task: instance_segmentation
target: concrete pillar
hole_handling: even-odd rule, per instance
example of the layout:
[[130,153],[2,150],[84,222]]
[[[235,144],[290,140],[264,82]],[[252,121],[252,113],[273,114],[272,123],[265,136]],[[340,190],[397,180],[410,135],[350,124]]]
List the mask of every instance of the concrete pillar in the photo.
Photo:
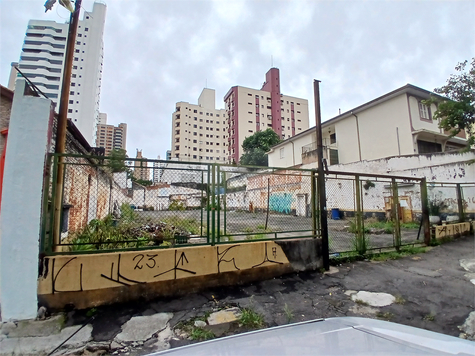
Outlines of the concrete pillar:
[[37,310],[37,289],[39,242],[41,223],[41,205],[45,157],[48,150],[52,103],[49,99],[25,95],[29,88],[23,79],[17,79],[11,112],[3,186],[2,203],[2,209],[0,215],[0,300],[2,321],[35,318]]

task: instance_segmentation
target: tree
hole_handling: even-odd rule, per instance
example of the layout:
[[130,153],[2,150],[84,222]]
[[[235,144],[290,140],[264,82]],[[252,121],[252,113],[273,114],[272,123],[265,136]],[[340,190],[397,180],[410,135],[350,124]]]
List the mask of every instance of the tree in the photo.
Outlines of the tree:
[[127,150],[121,149],[113,149],[110,153],[108,158],[107,165],[111,170],[113,172],[119,172],[128,171],[129,169],[126,165],[125,163],[127,158],[126,151]]
[[475,143],[475,57],[472,58],[471,67],[467,66],[468,60],[458,63],[455,69],[458,73],[450,75],[446,85],[433,90],[437,93],[443,95],[450,100],[438,97],[433,97],[425,102],[428,104],[437,103],[437,109],[433,115],[434,120],[440,120],[439,127],[450,132],[451,136],[457,135],[460,131],[465,130],[468,135],[467,150]]
[[267,130],[263,131],[259,131],[251,136],[247,137],[243,142],[242,146],[244,153],[240,159],[240,164],[245,165],[268,166],[268,156],[264,153],[268,152],[271,147],[277,144],[281,141],[278,135],[272,129],[268,128]]

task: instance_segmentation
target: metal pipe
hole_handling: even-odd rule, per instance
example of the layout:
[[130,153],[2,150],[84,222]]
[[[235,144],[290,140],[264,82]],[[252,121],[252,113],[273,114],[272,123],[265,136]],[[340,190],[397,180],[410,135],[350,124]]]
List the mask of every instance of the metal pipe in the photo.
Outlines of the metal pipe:
[[294,145],[293,141],[290,141],[290,142],[292,145],[292,166],[295,166],[295,156],[294,149]]
[[358,116],[352,112],[350,113],[356,118],[357,136],[358,144],[359,158],[360,162],[362,160],[361,155],[360,135],[359,130],[359,123]]
[[396,129],[397,138],[398,150],[398,155],[401,155],[400,144],[399,135],[399,131],[397,126]]
[[320,81],[314,79],[314,94],[315,106],[316,128],[317,144],[318,166],[318,177],[317,175],[319,202],[320,218],[322,242],[322,248],[323,266],[325,270],[329,270],[329,251],[328,228],[325,185],[323,158],[323,153],[322,132],[321,123],[320,100],[319,85]]
[[392,178],[392,185],[391,183],[392,189],[393,201],[394,223],[394,246],[398,252],[400,250],[401,242],[400,218],[399,209],[400,208],[399,204],[398,189],[397,184],[395,178]]
[[463,202],[463,193],[462,188],[460,183],[457,183],[456,188],[457,196],[458,208],[459,220],[460,222],[464,222],[465,220],[465,216]]
[[423,179],[420,184],[421,194],[421,199],[422,211],[421,222],[424,229],[424,242],[426,245],[430,245],[431,236],[430,235],[429,209],[429,206],[427,190],[427,183],[426,178],[423,178]]
[[[70,15],[70,20],[66,50],[63,72],[63,77],[61,95],[57,125],[55,153],[61,154],[65,153],[66,144],[67,118],[69,99],[69,95],[71,79],[74,54],[74,50],[77,31],[82,0],[76,0],[74,12]],[[61,236],[61,225],[63,189],[64,182],[63,178],[64,174],[64,157],[59,155],[57,168],[58,170],[56,185],[56,194],[54,198],[53,219],[53,224],[52,228],[54,245],[59,245]]]

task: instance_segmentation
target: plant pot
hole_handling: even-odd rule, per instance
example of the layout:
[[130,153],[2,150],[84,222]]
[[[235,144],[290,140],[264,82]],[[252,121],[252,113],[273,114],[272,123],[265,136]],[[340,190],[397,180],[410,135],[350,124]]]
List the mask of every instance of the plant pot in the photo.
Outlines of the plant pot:
[[430,224],[439,224],[441,219],[440,218],[439,216],[429,216],[429,220]]
[[458,222],[459,220],[459,216],[457,215],[449,215],[446,217],[446,221],[449,222]]

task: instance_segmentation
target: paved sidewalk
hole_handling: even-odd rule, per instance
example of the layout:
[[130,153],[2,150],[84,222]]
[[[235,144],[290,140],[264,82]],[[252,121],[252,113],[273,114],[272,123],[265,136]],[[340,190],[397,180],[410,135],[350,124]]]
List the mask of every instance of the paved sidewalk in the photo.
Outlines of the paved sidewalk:
[[[474,340],[475,336],[475,245],[473,236],[467,236],[434,248],[430,248],[428,252],[391,261],[379,262],[364,261],[345,264],[332,268],[331,273],[307,272],[240,286],[211,289],[203,292],[174,299],[158,299],[151,302],[142,302],[100,307],[93,311],[72,311],[68,313],[62,329],[52,325],[45,336],[47,321],[35,322],[37,326],[28,328],[12,323],[4,323],[0,332],[0,355],[24,354],[45,355],[52,351],[82,325],[88,324],[53,355],[140,355],[193,342],[188,339],[189,334],[174,331],[177,323],[212,313],[218,310],[232,307],[251,308],[262,315],[267,326],[272,326],[319,318],[342,316],[361,316],[382,319]],[[234,329],[226,327],[222,333],[232,333]],[[43,332],[38,337],[38,326]],[[88,320],[94,311],[94,320]]]

